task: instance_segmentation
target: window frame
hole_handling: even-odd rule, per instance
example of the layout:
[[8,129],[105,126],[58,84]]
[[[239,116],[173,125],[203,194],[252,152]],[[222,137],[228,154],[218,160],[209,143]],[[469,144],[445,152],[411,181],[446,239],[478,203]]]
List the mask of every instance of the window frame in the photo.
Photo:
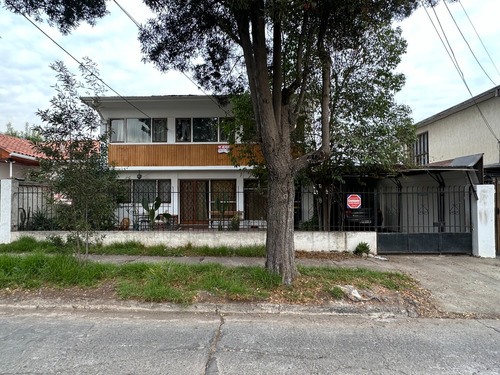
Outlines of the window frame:
[[423,166],[424,165],[429,164],[429,141],[428,132],[424,132],[417,135],[417,140],[414,145],[413,150],[413,159],[415,164]]
[[[168,143],[168,118],[153,118],[152,121],[152,130],[151,139],[152,143]],[[156,131],[156,127],[157,129],[155,122],[157,121],[164,121],[165,123],[165,127],[164,131],[165,135],[165,140],[155,140]]]
[[[134,143],[132,144],[139,143],[143,144],[146,143],[151,143],[152,141],[152,125],[153,119],[151,118],[126,118],[125,121],[126,125],[125,126],[126,131],[125,132],[125,143]],[[129,132],[129,120],[132,129],[132,125],[138,125],[142,122],[147,125],[147,123],[143,120],[147,120],[149,123],[149,135],[147,132],[146,135],[149,136],[149,140],[140,140],[130,141],[128,140]],[[137,134],[141,135],[142,133],[138,130],[136,130]],[[136,122],[136,124],[132,124],[132,121]]]
[[[192,143],[218,143],[219,135],[219,117],[193,117],[192,120]],[[204,131],[199,133],[195,131],[198,129]],[[208,135],[209,140],[204,139]],[[200,140],[197,140],[197,136]]]
[[[192,141],[192,118],[176,118],[175,121],[175,142],[178,143],[191,143]],[[182,125],[181,121],[189,121],[189,130],[188,139],[184,140],[181,139],[184,137],[179,137],[179,134],[182,134],[183,130],[182,129],[179,133],[178,129],[178,125]]]
[[[126,143],[126,119],[124,118],[113,118],[109,120],[110,139],[110,143]],[[123,136],[123,140],[113,140],[113,137],[115,133],[113,130],[113,122],[115,121],[119,121],[123,122],[121,124]]]

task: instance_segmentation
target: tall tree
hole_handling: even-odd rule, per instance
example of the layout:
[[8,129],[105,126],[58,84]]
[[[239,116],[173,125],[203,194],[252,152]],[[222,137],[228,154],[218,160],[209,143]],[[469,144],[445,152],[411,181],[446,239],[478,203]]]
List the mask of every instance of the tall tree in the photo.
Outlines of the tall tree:
[[[221,92],[239,92],[248,84],[259,138],[268,176],[268,203],[266,257],[266,266],[270,271],[281,274],[283,284],[291,284],[297,273],[294,258],[293,226],[294,178],[298,172],[309,166],[321,163],[330,158],[330,82],[332,71],[332,51],[355,47],[367,28],[398,17],[407,16],[417,6],[414,1],[403,0],[397,1],[380,0],[368,2],[361,0],[285,1],[241,0],[212,1],[178,0],[145,0],[158,17],[147,23],[140,36],[145,56],[163,70],[174,69],[194,71],[198,81],[206,87]],[[312,67],[319,64],[321,71],[321,141],[318,148],[297,157],[292,154],[291,138],[305,104],[305,94],[314,76]]]
[[[397,104],[394,99],[395,94],[404,86],[404,76],[394,71],[406,50],[406,43],[402,38],[400,29],[392,29],[390,24],[382,25],[367,29],[356,47],[333,52],[332,57],[331,93],[329,103],[330,107],[331,159],[322,164],[308,169],[307,173],[321,197],[323,215],[320,221],[324,230],[330,228],[330,212],[333,198],[342,203],[342,198],[336,194],[343,175],[355,172],[371,173],[390,172],[397,166],[409,164],[407,148],[415,142],[415,128],[407,106]],[[321,126],[311,118],[309,124],[310,132],[305,145],[314,149],[321,134]],[[319,84],[312,91],[310,108],[318,108],[322,90]]]
[[[329,159],[330,153],[329,108],[331,65],[331,51],[353,46],[367,27],[399,17],[407,17],[419,2],[412,0],[313,0],[144,0],[157,16],[144,27],[140,36],[147,59],[154,62],[160,69],[192,70],[201,84],[219,93],[239,90],[249,86],[261,146],[269,176],[268,187],[269,204],[266,267],[273,272],[280,273],[284,284],[291,284],[297,273],[294,258],[293,227],[294,176],[302,169]],[[319,62],[323,86],[321,106],[322,141],[318,149],[297,157],[291,154],[290,138],[304,105],[304,93],[311,79],[310,68]],[[47,0],[36,2],[29,0],[3,0],[11,10],[39,15],[41,10],[66,33],[81,20],[92,22],[106,13],[104,0],[87,0],[80,2],[69,0]]]

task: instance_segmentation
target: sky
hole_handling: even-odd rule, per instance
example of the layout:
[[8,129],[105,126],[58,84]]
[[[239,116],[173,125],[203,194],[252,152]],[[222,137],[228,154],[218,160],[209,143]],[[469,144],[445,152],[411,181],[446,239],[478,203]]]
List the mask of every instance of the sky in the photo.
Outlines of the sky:
[[[69,35],[63,36],[57,29],[45,24],[37,25],[79,61],[86,55],[98,64],[101,78],[122,96],[133,96],[203,94],[190,79],[178,72],[161,73],[150,63],[142,62],[137,27],[113,1],[108,1],[109,15],[97,21],[97,25],[93,27],[83,24]],[[38,109],[47,109],[55,92],[52,86],[56,83],[55,73],[48,66],[56,60],[63,60],[70,70],[76,73],[78,64],[22,16],[0,8],[0,100],[0,132],[4,132],[9,121],[17,130],[25,130],[25,124],[41,124],[35,113]],[[399,103],[410,105],[415,122],[420,121],[470,98],[469,92],[443,45],[424,9],[420,8],[404,21],[394,24],[402,28],[404,37],[408,43],[408,49],[397,70],[406,75],[406,86],[396,97]],[[427,9],[437,29],[442,28],[465,81],[474,96],[500,84],[500,50],[498,46],[500,38],[500,23],[498,19],[500,4],[498,0],[462,0],[447,5],[467,42],[463,38],[444,4],[436,6],[437,19],[432,9]],[[125,9],[140,23],[152,16],[147,7],[139,0],[118,0],[119,4]],[[111,91],[107,95],[117,95]]]

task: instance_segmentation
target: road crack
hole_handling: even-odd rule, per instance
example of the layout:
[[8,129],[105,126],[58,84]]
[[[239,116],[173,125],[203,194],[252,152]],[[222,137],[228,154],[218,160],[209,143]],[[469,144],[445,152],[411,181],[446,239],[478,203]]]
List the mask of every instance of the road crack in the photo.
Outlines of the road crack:
[[213,339],[211,345],[209,353],[206,364],[205,369],[204,375],[214,375],[219,374],[218,366],[216,360],[215,354],[217,350],[217,345],[219,341],[221,334],[223,326],[225,323],[224,314],[219,313],[220,318],[220,322]]

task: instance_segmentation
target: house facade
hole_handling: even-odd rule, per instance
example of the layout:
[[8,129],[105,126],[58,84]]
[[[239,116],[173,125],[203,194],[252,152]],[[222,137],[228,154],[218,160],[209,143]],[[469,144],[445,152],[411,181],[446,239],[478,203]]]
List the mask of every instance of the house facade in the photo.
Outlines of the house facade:
[[484,153],[484,165],[500,163],[500,85],[481,94],[417,123],[417,134],[418,140],[414,148],[414,155],[416,163],[422,165],[453,159],[463,156]]
[[[102,97],[97,108],[105,126],[111,133],[108,151],[108,160],[119,172],[124,184],[124,193],[118,218],[121,223],[127,217],[131,226],[137,225],[145,213],[142,203],[145,197],[150,205],[159,197],[162,205],[157,209],[159,214],[167,213],[174,226],[204,226],[219,225],[219,219],[230,219],[237,215],[238,226],[260,228],[265,226],[265,198],[257,192],[256,182],[244,167],[233,167],[230,159],[228,138],[223,129],[223,123],[232,119],[231,104],[221,104],[217,99],[205,96],[175,96],[128,97]],[[91,105],[91,98],[83,98],[84,102]]]

